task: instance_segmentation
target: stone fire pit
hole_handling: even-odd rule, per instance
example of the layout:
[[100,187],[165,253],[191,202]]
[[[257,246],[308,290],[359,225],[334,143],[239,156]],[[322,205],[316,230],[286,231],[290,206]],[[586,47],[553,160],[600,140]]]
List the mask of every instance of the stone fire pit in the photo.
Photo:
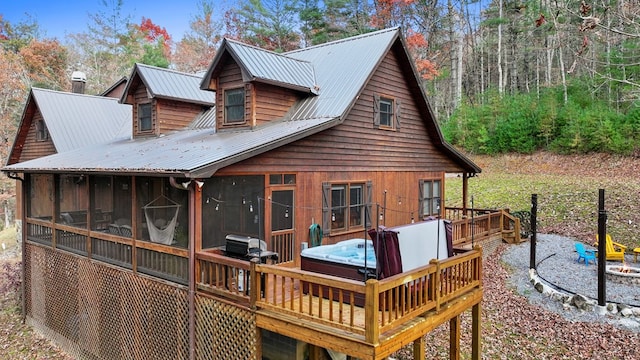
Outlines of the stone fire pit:
[[620,265],[606,265],[606,275],[607,281],[611,281],[623,284],[631,285],[635,285],[640,284],[640,268],[627,266],[625,263]]

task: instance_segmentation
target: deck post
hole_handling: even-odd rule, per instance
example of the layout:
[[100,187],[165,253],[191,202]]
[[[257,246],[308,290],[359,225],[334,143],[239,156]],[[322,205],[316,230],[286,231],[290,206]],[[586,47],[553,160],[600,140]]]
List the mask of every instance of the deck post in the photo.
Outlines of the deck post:
[[472,360],[481,360],[481,311],[480,302],[472,307]]
[[378,322],[379,300],[379,282],[375,279],[370,279],[366,281],[365,294],[365,338],[368,343],[372,345],[377,345],[379,341],[379,326]]
[[434,265],[436,268],[433,284],[432,289],[433,287],[434,295],[433,300],[435,301],[436,307],[436,311],[439,312],[440,310],[440,298],[441,292],[440,288],[441,284],[441,276],[440,263],[437,259],[433,259],[429,261],[430,265]]
[[421,337],[413,341],[413,358],[416,359],[425,359],[425,339],[422,335]]
[[456,360],[460,359],[460,315],[456,315],[456,316],[449,320],[450,328],[450,341],[449,352],[450,360]]

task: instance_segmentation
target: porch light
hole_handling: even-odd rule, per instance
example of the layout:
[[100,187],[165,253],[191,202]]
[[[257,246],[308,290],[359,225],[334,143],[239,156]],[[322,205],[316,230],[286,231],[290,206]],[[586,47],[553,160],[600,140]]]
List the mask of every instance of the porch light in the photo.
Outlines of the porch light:
[[253,212],[253,206],[254,205],[250,204],[249,210],[252,214]]
[[332,219],[331,217],[332,221],[333,221],[337,220],[336,219],[335,213],[332,213]]
[[285,215],[284,213],[285,218],[288,218],[289,217],[289,213],[288,206],[285,210]]
[[219,203],[217,203],[215,209],[217,212],[219,209]]

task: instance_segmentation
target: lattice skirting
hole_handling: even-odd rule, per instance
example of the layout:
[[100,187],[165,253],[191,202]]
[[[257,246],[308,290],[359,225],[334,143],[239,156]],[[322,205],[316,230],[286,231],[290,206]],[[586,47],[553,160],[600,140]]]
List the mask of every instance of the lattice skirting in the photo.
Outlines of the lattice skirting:
[[81,359],[187,359],[189,355],[188,304],[186,287],[161,282],[123,270],[66,253],[27,243],[25,261],[25,295],[27,316],[30,324],[46,336],[59,344],[74,357]]

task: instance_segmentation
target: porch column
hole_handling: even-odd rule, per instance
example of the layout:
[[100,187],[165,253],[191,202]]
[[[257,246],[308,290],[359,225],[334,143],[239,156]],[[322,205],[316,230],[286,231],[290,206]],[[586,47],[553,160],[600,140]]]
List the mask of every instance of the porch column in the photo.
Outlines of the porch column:
[[468,190],[468,175],[465,171],[465,173],[463,173],[462,196],[462,207],[463,215],[466,215],[467,208]]
[[449,320],[450,326],[450,348],[449,350],[450,360],[456,360],[460,359],[460,327],[461,325],[460,314]]
[[472,360],[481,360],[481,311],[480,302],[472,307]]

